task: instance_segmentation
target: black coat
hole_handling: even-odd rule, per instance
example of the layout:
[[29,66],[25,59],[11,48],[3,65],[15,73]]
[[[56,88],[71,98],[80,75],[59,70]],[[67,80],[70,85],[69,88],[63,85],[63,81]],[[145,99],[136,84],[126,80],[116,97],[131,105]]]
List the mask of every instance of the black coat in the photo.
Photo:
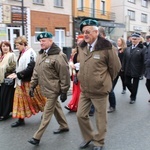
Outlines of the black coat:
[[133,77],[139,77],[143,74],[144,68],[144,57],[146,48],[143,44],[139,43],[136,48],[132,49],[132,46],[126,48],[124,55],[123,63],[122,67],[123,71],[124,69],[125,75]]
[[146,50],[145,55],[145,63],[144,61],[145,65],[145,77],[148,79],[150,79],[150,44]]

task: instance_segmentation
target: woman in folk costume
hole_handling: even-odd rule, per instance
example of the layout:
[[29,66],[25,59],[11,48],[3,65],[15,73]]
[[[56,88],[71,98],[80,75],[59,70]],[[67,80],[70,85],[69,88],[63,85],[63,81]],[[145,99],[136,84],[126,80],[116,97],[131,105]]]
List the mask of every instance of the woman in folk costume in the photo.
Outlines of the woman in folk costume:
[[7,76],[14,72],[16,68],[16,57],[12,50],[10,43],[11,42],[6,41],[2,41],[0,45],[0,53],[1,51],[0,58],[0,121],[8,119],[10,116],[11,111],[12,113],[13,101],[14,93],[15,89],[14,86],[14,82],[12,79],[12,83],[11,85],[7,85],[4,83],[4,79],[8,77]]
[[[70,111],[76,112],[78,107],[78,103],[80,95],[80,84],[77,78],[77,74],[79,70],[80,64],[78,59],[77,61],[78,51],[78,47],[75,47],[77,48],[72,50],[72,55],[70,60],[69,65],[72,71],[71,72],[71,77],[73,82],[73,86],[72,97],[69,103],[67,103],[69,104],[65,106],[66,109]],[[79,35],[77,38],[77,45],[82,41],[84,37],[83,35]]]
[[34,115],[40,111],[43,111],[46,99],[40,94],[40,90],[39,87],[36,88],[34,97],[32,99],[29,95],[29,86],[31,78],[35,64],[36,55],[35,51],[31,48],[27,46],[27,41],[25,37],[23,36],[19,36],[15,41],[16,48],[20,51],[20,53],[17,62],[16,73],[11,74],[9,77],[14,79],[15,77],[15,84],[16,88],[14,96],[13,110],[12,115],[13,118],[18,118],[18,121],[12,124],[11,127],[17,127],[25,124],[24,119],[25,118],[27,117],[28,118]]

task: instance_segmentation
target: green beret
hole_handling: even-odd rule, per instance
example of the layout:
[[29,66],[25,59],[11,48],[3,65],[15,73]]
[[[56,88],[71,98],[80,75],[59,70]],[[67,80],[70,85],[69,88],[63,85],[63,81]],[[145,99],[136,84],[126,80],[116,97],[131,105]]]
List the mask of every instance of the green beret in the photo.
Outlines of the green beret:
[[38,42],[40,39],[47,38],[52,38],[54,36],[49,32],[44,32],[40,33],[37,37]]
[[96,20],[88,19],[83,21],[80,23],[80,31],[82,31],[83,27],[86,26],[98,26],[98,22]]

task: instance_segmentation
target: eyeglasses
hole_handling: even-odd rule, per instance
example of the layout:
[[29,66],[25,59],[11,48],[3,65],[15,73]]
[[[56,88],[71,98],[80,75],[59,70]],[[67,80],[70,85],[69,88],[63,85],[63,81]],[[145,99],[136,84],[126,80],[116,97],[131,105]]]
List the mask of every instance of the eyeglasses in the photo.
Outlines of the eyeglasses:
[[91,30],[86,30],[81,32],[83,33],[81,34],[91,34],[91,32],[95,31],[93,30],[89,31]]

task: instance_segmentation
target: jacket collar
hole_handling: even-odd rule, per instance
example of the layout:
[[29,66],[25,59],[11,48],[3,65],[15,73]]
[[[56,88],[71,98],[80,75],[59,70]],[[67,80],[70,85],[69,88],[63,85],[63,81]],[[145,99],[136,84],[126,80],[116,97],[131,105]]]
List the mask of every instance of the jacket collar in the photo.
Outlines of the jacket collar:
[[[94,47],[94,50],[98,51],[99,50],[111,49],[112,48],[112,44],[107,40],[99,36],[98,37]],[[81,42],[79,46],[83,49],[83,48],[87,46],[87,44],[84,40],[83,42]]]
[[[49,55],[59,54],[61,50],[60,49],[54,42],[49,49],[47,53]],[[42,54],[44,51],[42,48],[39,52],[39,54]]]

